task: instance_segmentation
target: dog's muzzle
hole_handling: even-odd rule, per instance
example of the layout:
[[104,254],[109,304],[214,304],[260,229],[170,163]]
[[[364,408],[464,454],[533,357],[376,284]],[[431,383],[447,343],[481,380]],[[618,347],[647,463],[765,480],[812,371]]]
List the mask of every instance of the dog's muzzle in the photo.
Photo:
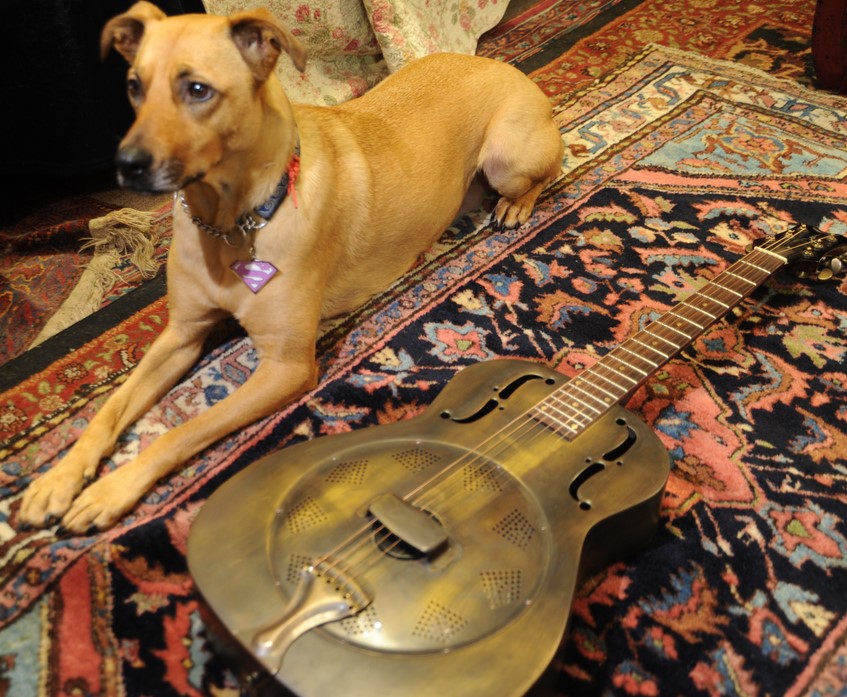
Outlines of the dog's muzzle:
[[119,183],[123,186],[133,187],[138,184],[148,179],[153,162],[153,155],[144,149],[136,147],[126,147],[120,149],[116,157],[116,164]]
[[170,193],[180,188],[182,184],[183,167],[179,162],[173,161],[156,164],[153,155],[147,150],[140,147],[128,145],[119,149],[116,158],[117,179],[120,186],[148,193]]

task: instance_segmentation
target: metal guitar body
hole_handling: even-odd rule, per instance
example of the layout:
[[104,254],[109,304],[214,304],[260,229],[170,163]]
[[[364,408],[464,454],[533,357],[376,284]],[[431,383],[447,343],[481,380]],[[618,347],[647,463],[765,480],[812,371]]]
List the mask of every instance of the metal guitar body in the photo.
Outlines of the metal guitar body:
[[637,548],[656,528],[660,501],[669,472],[669,456],[656,435],[631,413],[616,406],[571,441],[547,427],[515,428],[531,409],[567,381],[563,376],[542,366],[522,361],[501,360],[477,364],[456,375],[424,415],[402,422],[314,440],[284,449],[252,465],[223,485],[202,508],[189,537],[188,561],[198,588],[213,613],[246,650],[289,691],[305,697],[396,695],[421,697],[523,695],[550,663],[566,627],[573,594],[582,578]]

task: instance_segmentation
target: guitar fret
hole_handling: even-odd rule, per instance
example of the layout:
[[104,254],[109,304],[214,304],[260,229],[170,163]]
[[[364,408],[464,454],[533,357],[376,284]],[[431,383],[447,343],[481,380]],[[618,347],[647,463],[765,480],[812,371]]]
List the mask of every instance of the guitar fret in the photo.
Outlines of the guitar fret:
[[549,428],[556,434],[561,435],[560,431],[564,429],[570,432],[565,435],[566,440],[579,434],[581,428],[579,423],[572,426],[565,423],[547,413],[548,405],[544,402],[530,410],[529,414],[529,418]]
[[719,284],[713,282],[705,286],[700,293],[703,297],[704,300],[710,301],[720,306],[716,311],[717,311],[721,314],[732,306],[731,305],[722,301],[707,294],[714,291],[717,292],[725,292],[726,289],[722,288]]
[[543,415],[548,419],[553,421],[556,426],[573,429],[575,427],[570,424],[575,424],[576,427],[583,426],[585,422],[581,422],[577,417],[584,416],[578,412],[571,414],[559,408],[549,401],[546,401],[543,407]]
[[677,319],[694,326],[698,331],[702,331],[705,327],[701,325],[693,320],[686,317],[682,314],[676,309],[667,312],[665,316],[671,315]]
[[[604,391],[608,394],[614,395],[617,400],[634,386],[641,382],[620,373],[610,366],[606,365],[601,359],[601,362],[585,370],[583,374],[586,378],[593,378],[595,382],[599,380],[612,388],[612,390],[605,389]],[[624,389],[620,383],[600,372],[604,370],[608,372],[616,373],[626,380],[631,384]]]
[[[724,315],[729,308],[732,307],[732,298],[727,296],[728,303],[718,298],[714,298],[704,294],[696,299],[686,303],[693,307],[695,302],[698,302],[697,309],[701,312],[709,316],[713,322]],[[710,292],[716,290],[720,292],[720,288],[716,289],[708,288]]]
[[622,372],[617,368],[609,364],[609,362],[614,361],[621,365],[626,369],[631,369],[638,373],[643,377],[649,376],[649,372],[640,369],[626,362],[614,355],[614,350],[604,357],[604,367],[605,367],[636,385],[639,381],[626,374],[626,372]]
[[706,316],[709,322],[713,321],[718,318],[707,310],[697,307],[692,303],[684,301],[680,304],[687,309],[692,310]]
[[[725,275],[730,276],[739,280],[750,286],[751,290],[759,285],[748,279],[738,275],[729,270],[724,272]],[[740,299],[744,297],[744,293],[740,293],[724,285],[723,287],[735,295]]]
[[529,411],[529,417],[569,439],[577,436],[601,415],[637,388],[656,370],[758,286],[788,260],[770,251],[757,249],[729,267],[692,296],[682,301],[646,326]]
[[560,403],[562,407],[577,410],[581,407],[583,407],[597,414],[602,413],[602,409],[598,409],[592,406],[588,403],[580,399],[574,395],[568,394],[568,399],[572,401],[567,402],[560,397],[553,398]]
[[673,355],[679,351],[684,346],[688,343],[687,334],[685,340],[681,341],[679,338],[680,332],[671,329],[666,326],[656,323],[654,323],[650,328],[653,334],[660,337],[664,342],[673,347],[673,350],[669,353]]
[[658,319],[653,322],[685,338],[685,340],[682,344],[678,344],[678,348],[690,342],[692,337],[685,333],[669,325],[662,321],[662,317]]
[[650,360],[641,354],[634,352],[627,348],[626,344],[622,344],[617,348],[626,352],[647,363],[652,369],[658,368],[659,364],[656,363]]
[[761,276],[762,281],[769,276],[771,272],[767,270],[750,261],[748,257],[747,259],[742,259],[737,262],[736,261],[736,265],[742,265],[751,267],[757,271]]
[[562,419],[555,415],[549,412],[554,409],[549,402],[544,401],[532,409],[530,413],[532,418],[551,428],[554,432],[559,433],[560,429],[565,429],[570,432],[571,436],[578,435],[581,431],[591,421],[585,421],[581,422],[569,416],[567,421]]
[[645,330],[644,332],[640,332],[639,334],[632,337],[631,338],[628,343],[630,342],[639,344],[645,349],[659,355],[660,359],[661,359],[657,365],[657,366],[663,364],[669,357],[668,355],[648,344],[642,341],[638,338],[640,334],[645,334],[650,333]]
[[[679,350],[680,346],[677,344],[668,340],[655,331],[654,332],[654,325],[648,325],[641,333],[646,335],[650,335],[659,341],[673,348],[670,354],[666,354],[668,358]],[[659,329],[657,324],[655,328]]]
[[[600,375],[594,375],[616,389],[613,393],[598,384],[585,379],[581,375],[565,385],[532,410],[532,417],[557,432],[564,429],[574,435],[619,401],[625,392],[619,385]],[[593,372],[589,368],[586,373]],[[624,378],[631,379],[621,373]]]
[[[619,399],[619,393],[610,392],[598,384],[587,383],[589,389],[594,389],[607,396],[602,398],[602,402],[607,405],[611,404]],[[569,386],[573,385],[578,389],[582,390],[586,382],[581,376],[578,376],[568,383]]]

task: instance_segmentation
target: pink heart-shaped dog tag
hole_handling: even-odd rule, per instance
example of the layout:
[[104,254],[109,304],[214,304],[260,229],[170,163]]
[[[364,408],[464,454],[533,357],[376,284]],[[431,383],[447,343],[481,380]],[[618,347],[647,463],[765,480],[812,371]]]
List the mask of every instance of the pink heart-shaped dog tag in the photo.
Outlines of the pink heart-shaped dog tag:
[[257,293],[279,270],[270,262],[258,261],[253,261],[236,261],[231,265],[231,269],[240,277],[253,293]]

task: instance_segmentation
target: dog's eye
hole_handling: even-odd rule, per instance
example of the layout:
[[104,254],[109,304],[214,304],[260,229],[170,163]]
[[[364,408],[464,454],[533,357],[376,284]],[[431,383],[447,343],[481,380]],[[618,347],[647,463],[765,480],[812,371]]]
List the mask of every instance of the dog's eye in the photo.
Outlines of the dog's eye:
[[198,82],[189,82],[187,86],[187,94],[190,99],[195,102],[203,102],[209,100],[214,94],[214,89],[205,84]]
[[143,89],[140,80],[134,77],[129,77],[127,80],[127,91],[129,96],[131,100],[138,100],[142,95]]

